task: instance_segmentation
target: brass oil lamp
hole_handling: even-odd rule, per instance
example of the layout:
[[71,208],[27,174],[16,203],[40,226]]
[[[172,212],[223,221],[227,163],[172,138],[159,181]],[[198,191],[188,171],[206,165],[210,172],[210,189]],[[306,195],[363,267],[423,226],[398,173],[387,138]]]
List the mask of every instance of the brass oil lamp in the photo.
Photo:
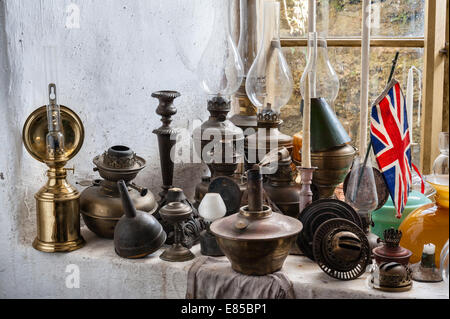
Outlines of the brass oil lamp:
[[[230,35],[229,16],[231,2],[226,0],[216,4],[212,34],[200,60],[197,70],[201,86],[208,95],[208,109],[210,116],[201,126],[196,128],[193,133],[195,152],[210,169],[212,177],[225,176],[232,177],[242,159],[243,142],[244,138],[242,129],[234,125],[227,117],[231,107],[229,97],[239,89],[244,76],[244,70],[241,58]],[[203,189],[203,181],[196,191],[200,200],[203,196],[199,188]]]
[[91,182],[83,182],[83,185],[90,185],[81,194],[80,200],[81,212],[84,221],[88,228],[100,237],[113,239],[114,234],[114,230],[117,223],[124,213],[122,206],[122,202],[117,182],[120,180],[124,180],[130,199],[137,210],[146,212],[152,215],[156,210],[157,204],[153,194],[146,188],[136,185],[133,180],[141,170],[145,168],[146,161],[127,146],[120,145],[116,145],[111,147],[101,155],[96,156],[93,160],[95,166],[94,171],[97,171],[103,179],[97,179]]
[[235,271],[248,275],[265,275],[280,270],[298,234],[302,229],[302,223],[294,218],[273,212],[269,205],[263,205],[263,195],[262,174],[259,166],[255,165],[252,169],[247,172],[248,205],[241,208],[240,212],[227,217],[216,220],[211,224],[210,229],[215,236],[221,250],[231,262],[231,266]]
[[35,194],[36,204],[37,226],[37,235],[33,243],[35,249],[45,252],[68,252],[84,247],[85,241],[80,233],[80,206],[79,201],[80,193],[66,179],[68,169],[64,167],[68,161],[76,155],[82,146],[84,138],[84,127],[78,115],[70,109],[62,105],[57,105],[56,94],[56,85],[52,83],[49,86],[49,104],[36,109],[27,119],[24,124],[22,137],[25,147],[32,157],[46,164],[49,168],[47,172],[48,182]]
[[183,227],[182,225],[185,220],[189,219],[192,213],[192,209],[190,206],[180,202],[170,202],[159,210],[159,214],[164,221],[173,225],[175,232],[174,241],[171,247],[165,250],[160,256],[161,259],[166,261],[173,262],[181,262],[190,260],[196,257],[189,249],[181,244],[181,235],[183,231]]
[[279,132],[279,128],[282,123],[280,116],[280,110],[290,99],[293,89],[293,81],[291,72],[282,52],[279,33],[280,15],[280,3],[273,1],[264,2],[264,22],[261,42],[257,57],[255,59],[248,73],[246,80],[246,91],[249,98],[254,105],[258,108],[257,121],[257,132],[247,137],[245,141],[245,149],[247,168],[251,168],[252,164],[260,162],[265,155],[272,150],[281,147],[286,147],[291,154],[293,147],[293,141],[292,137]]

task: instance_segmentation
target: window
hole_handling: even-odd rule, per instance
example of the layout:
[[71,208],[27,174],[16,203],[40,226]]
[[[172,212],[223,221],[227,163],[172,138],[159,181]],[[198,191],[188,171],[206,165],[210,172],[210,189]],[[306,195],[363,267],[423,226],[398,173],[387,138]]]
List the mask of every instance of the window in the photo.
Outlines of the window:
[[[427,23],[427,5],[425,0],[372,0],[372,9],[369,104],[384,90],[396,50],[400,53],[394,77],[400,82],[405,95],[409,68],[413,66],[420,70],[424,77]],[[354,145],[358,145],[359,115],[360,102],[361,38],[362,0],[318,0],[317,5],[317,32],[326,32],[328,41],[328,52],[330,61],[340,79],[340,90],[335,105],[336,113],[351,137]],[[307,0],[279,0],[281,9],[281,42],[295,81],[294,93],[290,101],[282,110],[283,125],[282,131],[291,135],[299,131],[301,126],[299,107],[301,99],[300,90],[300,78],[306,63]],[[414,115],[413,136],[414,142],[421,143],[421,135],[423,130],[418,122],[418,105],[421,104],[419,90],[423,86],[415,72],[414,77]],[[413,160],[417,165],[420,161],[420,147],[414,147]],[[440,32],[445,34],[445,19]],[[440,8],[432,8],[437,13]]]

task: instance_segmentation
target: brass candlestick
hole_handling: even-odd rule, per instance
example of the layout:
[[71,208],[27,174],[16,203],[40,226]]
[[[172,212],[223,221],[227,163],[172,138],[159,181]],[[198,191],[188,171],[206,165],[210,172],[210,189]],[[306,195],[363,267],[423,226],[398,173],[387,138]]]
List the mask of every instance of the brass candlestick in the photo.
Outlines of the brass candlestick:
[[162,117],[161,119],[162,125],[160,128],[153,130],[153,133],[157,135],[158,139],[158,145],[159,149],[161,170],[163,183],[162,190],[159,194],[160,198],[159,207],[163,206],[164,199],[168,191],[172,186],[173,179],[174,163],[170,156],[172,148],[173,148],[176,142],[176,135],[178,134],[177,130],[170,126],[172,119],[171,117],[177,113],[177,109],[173,105],[173,100],[180,96],[180,93],[175,91],[159,91],[152,93],[151,96],[159,100],[159,104],[157,108],[156,113]]
[[26,119],[23,129],[23,142],[28,152],[36,159],[46,164],[50,168],[47,172],[48,182],[35,194],[37,221],[37,236],[33,243],[35,249],[45,252],[66,252],[75,250],[84,246],[85,242],[80,233],[80,207],[79,200],[80,194],[77,189],[68,183],[66,179],[68,169],[64,167],[67,162],[77,154],[83,144],[84,136],[84,128],[80,119],[72,110],[56,103],[56,84],[49,84],[49,105],[38,108]]

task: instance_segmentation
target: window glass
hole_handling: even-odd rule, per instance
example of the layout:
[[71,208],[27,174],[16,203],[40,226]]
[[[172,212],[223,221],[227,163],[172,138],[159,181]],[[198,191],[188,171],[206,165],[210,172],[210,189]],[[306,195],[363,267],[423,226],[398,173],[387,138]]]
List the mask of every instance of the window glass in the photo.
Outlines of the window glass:
[[[335,104],[335,110],[340,120],[353,140],[353,145],[359,145],[358,133],[359,129],[360,89],[361,51],[359,47],[354,48],[344,47],[328,47],[330,61],[340,80],[340,89]],[[408,71],[414,65],[418,70],[423,70],[423,49],[415,48],[388,48],[372,47],[370,54],[370,76],[369,101],[371,105],[383,91],[387,81],[396,51],[400,53],[394,77],[400,82],[404,94],[406,94]],[[306,64],[306,47],[282,48],[289,64],[294,78],[294,91],[290,101],[281,111],[281,116],[283,120],[282,131],[287,134],[292,135],[301,130],[302,123],[299,111],[301,98],[300,89],[300,79]],[[420,143],[420,127],[417,122],[417,115],[419,99],[419,87],[422,83],[418,79],[417,73],[414,73],[414,113],[413,140]],[[414,159],[417,159],[417,149],[415,151]]]
[[[372,25],[371,34],[375,37],[424,37],[424,22],[425,0],[372,0]],[[317,31],[328,32],[328,37],[359,37],[361,32],[362,0],[317,0]],[[281,37],[306,37],[308,8],[307,7],[308,0],[279,0],[281,3]]]

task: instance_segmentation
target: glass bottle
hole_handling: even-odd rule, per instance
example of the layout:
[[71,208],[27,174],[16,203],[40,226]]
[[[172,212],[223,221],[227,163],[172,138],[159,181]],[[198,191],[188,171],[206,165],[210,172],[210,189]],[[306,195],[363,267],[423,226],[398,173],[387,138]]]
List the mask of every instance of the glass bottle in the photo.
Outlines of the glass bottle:
[[57,103],[56,98],[56,85],[52,83],[48,85],[49,91],[49,103],[47,107],[48,132],[46,136],[47,159],[52,161],[64,158],[64,136],[62,133],[62,125],[60,111],[60,107]]
[[[432,185],[436,190],[436,203],[427,204],[417,209],[408,215],[399,227],[403,234],[401,245],[406,248],[412,251],[411,262],[416,263],[420,261],[423,246],[430,243],[434,244],[437,251],[441,251],[449,237],[449,175],[436,175],[432,174],[424,177],[426,181]],[[440,258],[439,254],[435,254],[435,264],[440,265]]]
[[371,223],[370,214],[378,205],[378,199],[376,186],[372,167],[369,160],[365,164],[359,156],[354,159],[348,183],[347,190],[345,194],[345,200],[353,207],[354,207],[360,216],[363,223],[364,230],[368,236],[369,242],[372,248],[376,246],[376,235],[369,233],[369,227]]
[[449,173],[449,133],[447,132],[441,132],[439,136],[439,146],[440,154],[435,160],[433,164],[433,166],[432,173],[436,175],[448,175]]

